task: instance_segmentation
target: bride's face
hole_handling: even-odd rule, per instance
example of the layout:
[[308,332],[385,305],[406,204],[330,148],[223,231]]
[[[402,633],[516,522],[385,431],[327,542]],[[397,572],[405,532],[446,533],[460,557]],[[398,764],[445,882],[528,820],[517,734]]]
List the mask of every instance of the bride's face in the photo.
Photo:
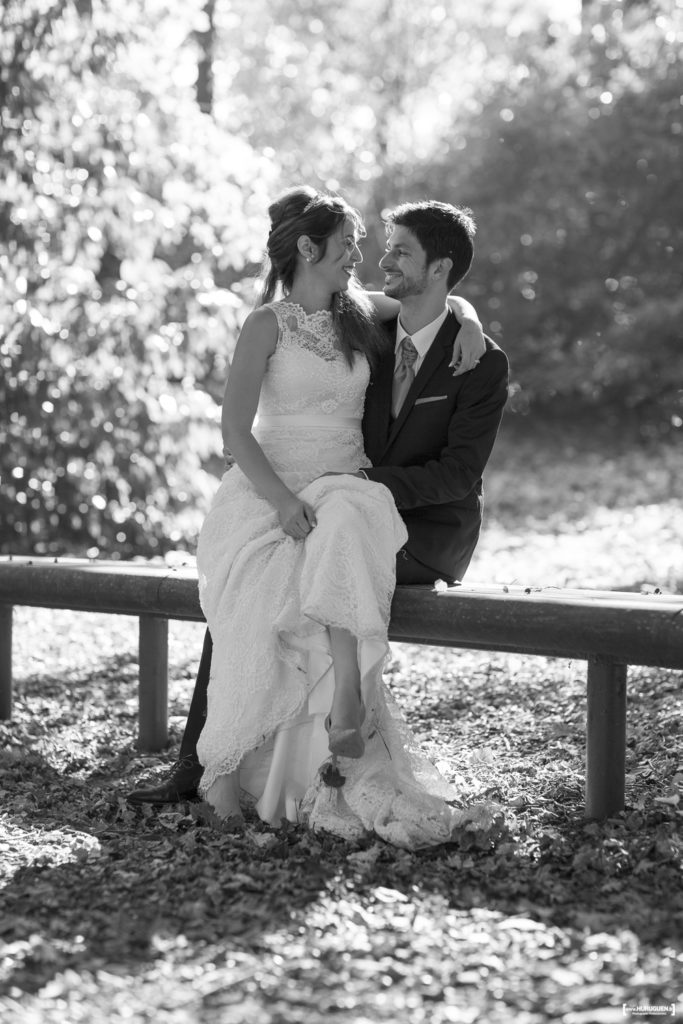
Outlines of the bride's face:
[[350,219],[346,219],[342,225],[328,238],[324,256],[316,262],[311,265],[313,271],[321,276],[332,292],[343,291],[347,289],[356,264],[362,262],[362,255],[358,246],[358,236],[353,223]]

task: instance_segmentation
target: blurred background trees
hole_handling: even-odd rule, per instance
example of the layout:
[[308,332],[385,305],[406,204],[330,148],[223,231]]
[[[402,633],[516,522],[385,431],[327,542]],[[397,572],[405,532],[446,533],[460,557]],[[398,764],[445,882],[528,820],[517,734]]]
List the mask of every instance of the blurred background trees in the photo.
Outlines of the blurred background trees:
[[0,14],[0,410],[0,551],[128,556],[192,546],[221,466],[218,405],[239,324],[248,309],[265,235],[268,198],[298,180],[341,192],[368,217],[362,280],[378,285],[377,264],[384,242],[381,212],[403,198],[437,198],[472,206],[479,224],[476,265],[459,290],[475,303],[489,333],[507,349],[513,365],[513,392],[505,429],[538,429],[548,421],[636,427],[645,438],[677,438],[683,428],[681,189],[683,3],[679,0],[495,0],[479,7],[457,0],[421,5],[403,0],[164,0],[6,0]]

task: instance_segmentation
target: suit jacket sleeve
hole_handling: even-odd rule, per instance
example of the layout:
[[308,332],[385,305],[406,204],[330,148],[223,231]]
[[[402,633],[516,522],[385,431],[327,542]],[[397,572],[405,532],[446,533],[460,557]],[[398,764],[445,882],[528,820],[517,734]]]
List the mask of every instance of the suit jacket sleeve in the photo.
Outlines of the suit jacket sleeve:
[[508,395],[508,361],[502,350],[496,349],[487,353],[478,366],[467,375],[457,398],[457,405],[447,426],[447,442],[438,456],[416,465],[371,467],[365,470],[368,478],[389,487],[399,510],[455,502],[462,502],[471,495],[481,477],[492,450]]

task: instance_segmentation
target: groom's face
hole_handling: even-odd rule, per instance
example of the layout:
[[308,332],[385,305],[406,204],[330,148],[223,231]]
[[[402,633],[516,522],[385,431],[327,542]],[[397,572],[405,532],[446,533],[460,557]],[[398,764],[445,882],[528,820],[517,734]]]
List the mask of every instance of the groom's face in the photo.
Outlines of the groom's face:
[[399,300],[409,296],[422,294],[426,290],[428,283],[428,276],[425,252],[414,234],[406,226],[396,225],[388,237],[385,253],[378,265],[384,271],[385,277],[383,290],[385,294]]

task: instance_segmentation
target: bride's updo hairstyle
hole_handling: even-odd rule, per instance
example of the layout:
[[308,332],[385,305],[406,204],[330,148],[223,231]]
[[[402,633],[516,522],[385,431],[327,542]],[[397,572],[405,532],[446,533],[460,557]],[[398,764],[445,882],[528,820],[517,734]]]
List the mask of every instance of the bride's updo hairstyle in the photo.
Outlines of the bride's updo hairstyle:
[[[328,239],[349,219],[360,238],[366,234],[360,214],[340,197],[319,192],[308,186],[296,186],[285,191],[269,207],[271,227],[267,242],[267,251],[262,270],[262,287],[258,306],[274,301],[280,291],[285,299],[291,291],[294,281],[299,253],[297,244],[300,237],[306,234],[319,249],[319,260],[325,255]],[[334,293],[331,312],[339,334],[341,351],[352,366],[354,350],[364,352],[372,364],[386,339],[379,328],[373,305],[355,277],[350,277],[348,291]]]

